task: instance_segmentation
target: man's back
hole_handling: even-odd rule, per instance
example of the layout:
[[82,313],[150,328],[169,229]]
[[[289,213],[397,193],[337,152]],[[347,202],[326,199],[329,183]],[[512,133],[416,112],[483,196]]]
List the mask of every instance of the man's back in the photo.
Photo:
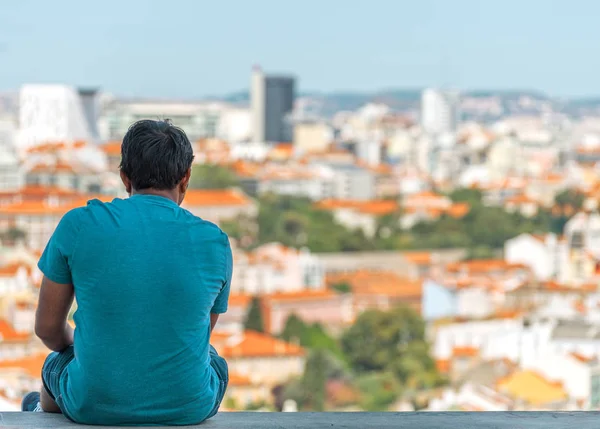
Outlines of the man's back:
[[231,252],[227,236],[217,227],[192,215],[167,198],[161,196],[137,194],[127,199],[116,199],[112,203],[90,202],[87,207],[71,211],[64,217],[40,262],[40,267],[47,277],[58,283],[66,283],[60,272],[53,274],[52,252],[59,252],[68,262],[78,308],[75,314],[75,357],[59,382],[64,411],[71,419],[84,423],[119,424],[187,424],[202,421],[213,410],[219,381],[211,368],[209,355],[210,313],[221,313],[226,310],[231,266]]

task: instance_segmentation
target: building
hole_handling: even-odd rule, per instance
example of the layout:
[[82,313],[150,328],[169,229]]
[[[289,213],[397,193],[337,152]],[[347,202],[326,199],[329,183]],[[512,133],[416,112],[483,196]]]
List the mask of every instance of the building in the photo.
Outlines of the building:
[[19,119],[20,129],[18,139],[18,147],[28,147],[47,142],[58,141],[74,141],[78,140],[91,141],[91,136],[88,119],[79,91],[75,88],[64,85],[24,85],[20,90]]
[[16,190],[23,186],[24,178],[24,173],[21,164],[14,150],[2,139],[2,135],[0,132],[0,193],[12,191]]
[[426,133],[437,134],[454,131],[456,129],[459,119],[458,94],[431,88],[423,90],[421,101],[421,126]]
[[504,247],[505,260],[509,263],[516,264],[523,264],[529,267],[533,272],[538,280],[546,281],[554,277],[558,274],[560,255],[560,243],[556,235],[552,234],[542,235],[522,234],[506,241]]
[[245,215],[251,218],[255,217],[258,212],[257,204],[241,191],[236,189],[212,190],[196,189],[187,190],[182,206],[193,214],[205,220],[218,224],[223,221],[234,219],[241,215]]
[[343,328],[347,326],[354,320],[353,303],[353,297],[349,294],[339,294],[327,289],[321,290],[309,290],[292,293],[279,293],[263,296],[262,301],[262,313],[266,331],[274,335],[282,334],[289,316],[295,315],[308,324],[319,323],[331,332],[339,332]]
[[233,141],[248,139],[250,132],[250,115],[247,109],[240,108],[221,102],[202,102],[171,100],[151,100],[137,99],[135,100],[113,100],[106,105],[102,114],[103,130],[102,136],[104,140],[121,140],[132,123],[144,119],[170,119],[174,125],[183,129],[191,141],[197,140],[201,138],[221,138]]
[[251,251],[245,252],[234,247],[233,254],[235,267],[232,282],[232,291],[243,294],[256,295],[298,292],[306,290],[321,290],[324,286],[324,268],[319,258],[306,249],[298,250],[284,246],[279,243],[267,243]]
[[295,79],[290,76],[283,76],[265,75],[260,68],[255,67],[252,74],[251,91],[251,102],[253,141],[258,142],[287,142],[292,141],[290,117],[294,107],[295,91]]
[[99,134],[98,123],[100,110],[99,97],[99,90],[95,88],[80,88],[78,91],[79,96],[82,105],[83,111],[90,137],[93,142],[98,142],[100,138]]
[[211,342],[221,356],[226,359],[231,373],[235,373],[245,377],[250,377],[253,382],[271,387],[303,374],[306,351],[298,345],[285,342],[263,333],[245,330],[245,331],[228,332],[216,331],[211,334]]
[[331,128],[326,124],[322,122],[312,121],[306,121],[294,124],[294,130],[293,141],[294,147],[299,153],[325,152],[330,146],[334,136]]

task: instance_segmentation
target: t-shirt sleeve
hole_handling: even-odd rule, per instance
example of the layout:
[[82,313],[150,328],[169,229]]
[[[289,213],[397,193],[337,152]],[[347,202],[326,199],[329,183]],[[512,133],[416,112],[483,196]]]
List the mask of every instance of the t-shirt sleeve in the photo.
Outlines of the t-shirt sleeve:
[[55,282],[61,284],[72,284],[71,271],[71,264],[79,230],[79,209],[75,209],[68,212],[63,216],[46,246],[44,251],[38,263],[38,267],[46,277]]
[[210,313],[217,314],[221,314],[226,312],[228,308],[228,302],[230,291],[230,286],[232,277],[233,263],[232,252],[228,237],[224,234],[225,243],[224,250],[225,266],[224,281],[220,292],[216,299]]

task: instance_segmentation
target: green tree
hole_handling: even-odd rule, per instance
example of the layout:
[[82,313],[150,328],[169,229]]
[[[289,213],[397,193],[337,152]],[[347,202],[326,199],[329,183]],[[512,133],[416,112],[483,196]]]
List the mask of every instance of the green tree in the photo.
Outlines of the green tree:
[[483,199],[483,195],[481,191],[477,189],[465,188],[460,188],[452,191],[449,195],[450,199],[454,202],[464,202],[468,203],[472,206],[481,204]]
[[347,282],[339,282],[341,283],[336,283],[331,286],[331,288],[341,293],[348,293],[352,292],[352,288],[350,284]]
[[246,329],[261,332],[265,332],[261,308],[260,298],[254,297],[252,301],[246,317],[244,325]]
[[340,380],[349,381],[350,377],[344,363],[339,360],[335,355],[328,351],[323,349],[311,350],[305,364],[303,375],[299,378],[291,381],[286,384],[283,390],[283,400],[292,399],[297,403],[299,409],[314,411],[324,411],[328,400],[326,392],[327,382],[331,380]]
[[555,197],[555,203],[561,206],[565,206],[569,205],[577,210],[581,209],[585,200],[585,195],[573,189],[568,189],[558,193]]
[[14,227],[11,227],[8,229],[1,235],[2,239],[3,239],[9,242],[14,242],[18,241],[25,240],[27,235],[26,232],[18,228]]
[[315,411],[323,411],[325,407],[326,393],[327,372],[328,358],[324,350],[314,350],[308,357],[306,361],[304,374],[302,380],[305,398],[304,406]]
[[390,405],[398,398],[401,393],[401,388],[393,373],[385,372],[376,372],[372,373],[368,373],[357,378],[356,385],[361,392],[360,406],[366,411],[387,411]]
[[304,347],[313,350],[326,350],[334,355],[339,361],[344,361],[344,356],[342,352],[338,341],[327,333],[320,323],[307,324],[303,321],[295,314],[291,314],[287,319],[280,337],[282,339],[289,342],[297,342]]
[[[412,309],[405,307],[398,307],[386,312],[374,310],[367,311],[360,315],[356,321],[343,335],[341,339],[342,349],[352,369],[359,373],[390,371],[395,374],[399,381],[404,384],[416,380],[416,384],[426,387],[430,385],[430,378],[434,383],[437,379],[435,365],[428,351],[428,346],[425,340],[425,324],[419,315]],[[420,362],[417,369],[414,361]],[[417,373],[411,373],[410,370],[417,370]]]
[[307,328],[306,324],[295,314],[291,314],[287,319],[280,337],[284,340],[288,342],[292,342],[296,341],[300,344],[305,335]]
[[207,164],[199,164],[192,167],[192,172],[189,186],[192,189],[222,189],[239,186],[239,182],[234,172],[227,168],[219,165]]

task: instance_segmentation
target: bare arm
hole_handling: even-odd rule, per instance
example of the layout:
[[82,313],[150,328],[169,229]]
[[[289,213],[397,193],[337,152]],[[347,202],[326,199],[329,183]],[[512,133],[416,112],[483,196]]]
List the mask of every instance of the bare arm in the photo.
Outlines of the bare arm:
[[217,322],[219,317],[219,314],[211,313],[210,316],[211,334]]
[[69,311],[73,302],[74,296],[74,290],[72,284],[60,284],[52,281],[48,277],[44,276],[42,281],[35,323],[35,333],[50,350],[57,351],[61,351],[73,344],[73,330],[67,321]]

